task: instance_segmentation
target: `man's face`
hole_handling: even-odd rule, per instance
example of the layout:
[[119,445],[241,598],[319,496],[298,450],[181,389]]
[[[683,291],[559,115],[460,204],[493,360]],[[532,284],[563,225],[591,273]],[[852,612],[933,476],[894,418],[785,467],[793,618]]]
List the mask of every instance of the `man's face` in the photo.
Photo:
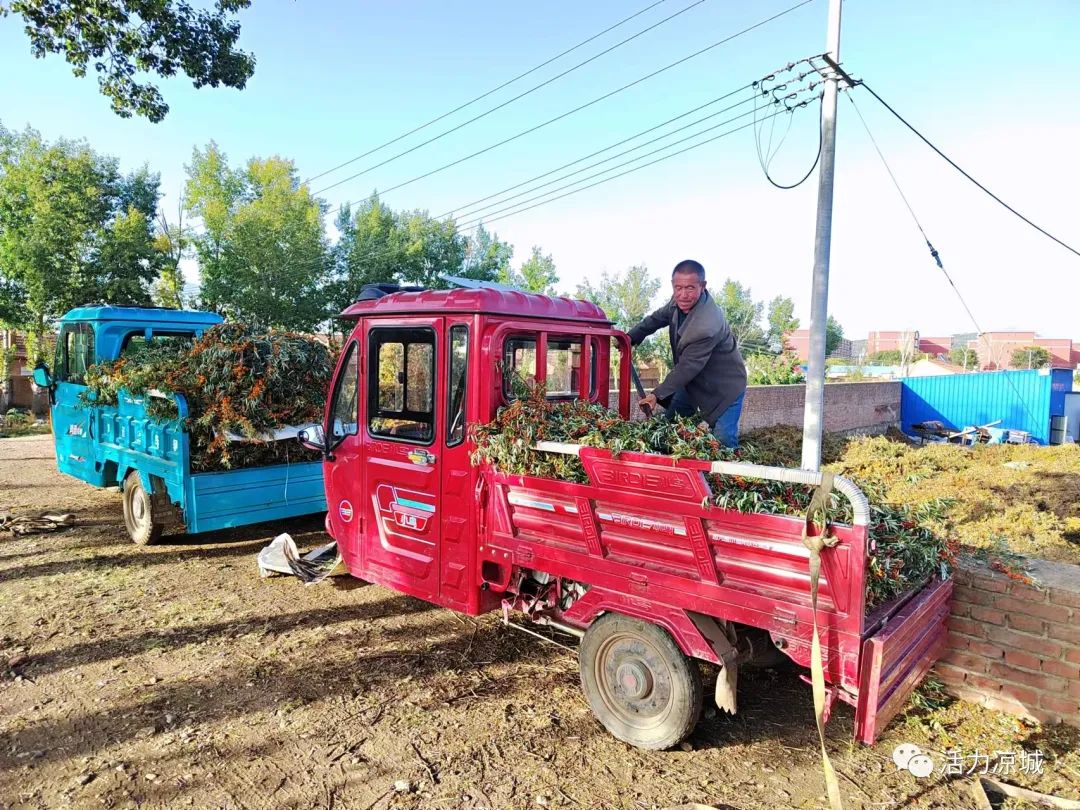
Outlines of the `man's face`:
[[676,306],[684,313],[689,312],[697,302],[705,288],[705,283],[700,281],[696,273],[679,273],[674,274],[672,278],[673,296]]

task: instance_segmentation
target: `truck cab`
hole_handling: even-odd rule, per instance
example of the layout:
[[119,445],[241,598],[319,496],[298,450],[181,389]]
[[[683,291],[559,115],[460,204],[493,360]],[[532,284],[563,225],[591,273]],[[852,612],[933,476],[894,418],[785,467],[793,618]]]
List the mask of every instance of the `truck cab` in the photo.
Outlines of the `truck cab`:
[[134,352],[139,346],[149,342],[198,337],[207,329],[222,322],[221,316],[213,313],[158,308],[94,306],[72,309],[61,319],[51,379],[43,378],[40,383],[50,384],[51,411],[58,466],[61,471],[98,487],[118,485],[115,468],[101,460],[94,451],[93,411],[80,402],[87,389],[85,378],[86,370],[93,364],[117,360]]
[[[590,303],[491,289],[459,289],[447,291],[398,292],[354,304],[341,316],[356,322],[341,354],[328,404],[324,474],[328,502],[327,530],[335,540],[352,574],[465,613],[476,614],[491,608],[494,598],[474,574],[478,567],[476,491],[481,472],[471,464],[467,426],[491,420],[498,408],[512,401],[511,374],[545,383],[551,396],[584,398],[607,405],[610,393],[609,372],[613,344],[623,351],[619,361],[625,374],[629,367],[629,338],[613,328],[600,308]],[[624,389],[619,404],[624,415],[629,413],[629,391]]]

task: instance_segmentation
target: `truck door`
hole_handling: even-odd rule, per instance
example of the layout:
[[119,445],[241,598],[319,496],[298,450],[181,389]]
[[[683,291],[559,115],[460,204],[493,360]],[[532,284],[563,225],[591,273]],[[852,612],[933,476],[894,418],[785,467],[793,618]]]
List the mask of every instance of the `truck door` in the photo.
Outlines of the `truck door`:
[[439,513],[441,488],[440,471],[442,442],[435,414],[445,412],[444,387],[435,382],[445,377],[445,357],[440,357],[444,329],[442,318],[405,318],[386,323],[368,320],[365,327],[365,381],[362,412],[367,436],[364,453],[364,516],[361,542],[364,577],[421,598],[439,602],[439,547],[442,517]]
[[70,323],[63,326],[57,344],[54,378],[56,383],[52,408],[52,418],[58,467],[63,472],[97,486],[105,486],[104,472],[96,457],[94,441],[94,410],[80,405],[80,395],[87,391],[85,376],[87,368],[95,362],[95,335],[92,325],[85,323]]
[[345,345],[332,390],[326,431],[330,452],[323,466],[328,513],[327,528],[334,539],[350,572],[361,576],[362,568],[360,536],[363,519],[360,509],[363,501],[363,471],[362,462],[364,446],[360,429],[359,374],[361,347],[358,339],[354,338]]

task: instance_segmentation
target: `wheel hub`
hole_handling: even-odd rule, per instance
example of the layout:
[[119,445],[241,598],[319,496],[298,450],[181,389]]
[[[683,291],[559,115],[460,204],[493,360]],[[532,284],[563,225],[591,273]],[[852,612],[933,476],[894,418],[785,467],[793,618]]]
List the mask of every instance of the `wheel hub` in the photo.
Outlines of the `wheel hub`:
[[139,495],[133,499],[132,508],[133,516],[137,522],[141,524],[145,521],[147,509],[145,497],[140,492]]
[[639,661],[626,661],[619,666],[616,673],[617,688],[627,700],[635,701],[643,699],[653,690],[653,678],[651,672]]

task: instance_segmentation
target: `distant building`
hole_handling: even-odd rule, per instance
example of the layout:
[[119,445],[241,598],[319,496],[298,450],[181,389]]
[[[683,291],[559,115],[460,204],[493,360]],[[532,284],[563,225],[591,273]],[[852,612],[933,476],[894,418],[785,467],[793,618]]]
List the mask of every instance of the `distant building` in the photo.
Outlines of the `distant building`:
[[1013,351],[1031,346],[1036,346],[1046,349],[1050,354],[1050,367],[1056,368],[1076,369],[1080,364],[1080,343],[1066,338],[1040,338],[1032,331],[1000,331],[996,332],[984,332],[969,343],[969,347],[976,350],[982,370],[994,370],[1010,368]]
[[953,337],[924,337],[920,336],[918,340],[918,351],[935,357],[946,357],[951,353]]
[[866,343],[866,353],[869,358],[880,352],[889,351],[898,351],[903,355],[910,357],[916,353],[919,341],[919,332],[914,330],[905,330],[903,331],[873,331],[869,332]]
[[[0,350],[5,354],[13,348],[14,352],[6,376],[0,379],[0,414],[13,407],[30,409],[33,404],[33,392],[31,386],[32,369],[29,364],[25,338],[25,334],[12,330],[0,330]],[[5,372],[0,369],[0,376]]]
[[[787,332],[784,336],[784,349],[792,353],[802,362],[807,362],[809,358],[809,351],[810,329],[799,329]],[[831,357],[838,357],[852,360],[858,356],[854,353],[856,341],[843,338],[833,352],[826,356]]]

